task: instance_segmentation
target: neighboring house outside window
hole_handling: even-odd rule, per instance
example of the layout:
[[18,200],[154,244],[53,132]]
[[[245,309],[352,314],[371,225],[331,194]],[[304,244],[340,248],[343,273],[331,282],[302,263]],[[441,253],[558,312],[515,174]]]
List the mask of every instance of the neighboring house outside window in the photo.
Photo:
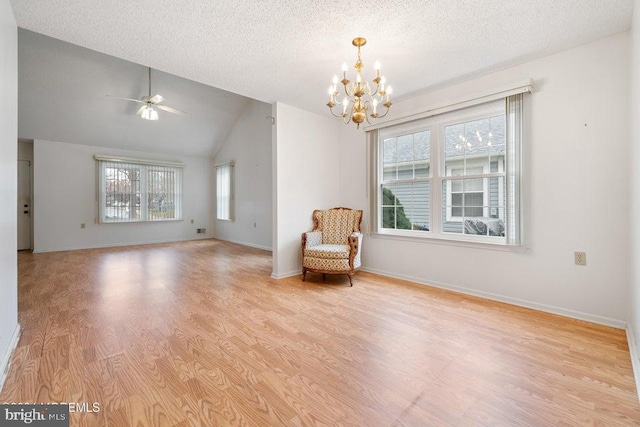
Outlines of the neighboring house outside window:
[[100,223],[113,223],[159,221],[182,220],[182,180],[183,166],[178,164],[167,164],[141,160],[125,159],[114,159],[98,156],[94,156],[98,162],[99,210]]
[[374,234],[382,234],[475,241],[516,245],[520,243],[520,156],[522,109],[522,95],[517,95],[510,103],[503,100],[397,125],[379,129],[372,134],[373,151],[372,178],[374,182],[372,200]]
[[233,161],[228,163],[222,164],[216,166],[216,218],[219,220],[224,220],[233,221],[234,207],[234,165]]

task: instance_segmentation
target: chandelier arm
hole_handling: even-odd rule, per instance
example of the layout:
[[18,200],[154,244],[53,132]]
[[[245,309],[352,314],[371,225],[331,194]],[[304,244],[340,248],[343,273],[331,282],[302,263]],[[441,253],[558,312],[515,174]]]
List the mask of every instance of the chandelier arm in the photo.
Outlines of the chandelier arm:
[[378,115],[377,114],[377,118],[381,118],[385,117],[388,113],[390,109],[389,107],[384,107],[386,108],[384,114]]
[[[336,117],[344,117],[344,114],[340,113],[342,114],[337,114],[333,111],[333,107],[330,107],[330,111],[333,116]],[[338,105],[342,105],[340,104],[335,104]]]
[[[380,85],[378,82],[376,85],[375,91],[370,94],[370,95],[372,98],[378,95],[379,91]],[[382,99],[383,96],[384,95],[380,95]]]
[[348,85],[343,85],[345,94],[350,98],[354,97],[353,96],[353,92],[350,93],[348,89]]

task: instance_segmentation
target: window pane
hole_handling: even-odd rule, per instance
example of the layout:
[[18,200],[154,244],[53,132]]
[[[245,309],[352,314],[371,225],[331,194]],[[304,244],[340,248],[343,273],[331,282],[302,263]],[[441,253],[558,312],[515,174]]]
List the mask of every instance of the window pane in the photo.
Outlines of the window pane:
[[395,207],[383,207],[382,210],[382,228],[390,229],[394,229],[396,228],[395,223]]
[[411,219],[413,214],[413,183],[409,182],[404,182],[400,183],[397,183],[395,187],[396,203],[396,227],[399,229],[403,229],[412,230],[412,223]]
[[397,166],[396,153],[396,138],[391,138],[383,141],[383,177],[384,181],[387,181],[396,179],[396,170]]
[[411,215],[410,215],[412,223],[412,229],[418,231],[429,231],[431,227],[430,224],[430,181],[421,181],[413,183],[413,201]]
[[163,220],[176,218],[176,208],[173,195],[175,191],[176,180],[175,171],[163,168],[164,169],[153,169],[148,171],[148,204],[149,220]]
[[232,200],[233,164],[224,164],[216,167],[216,195],[217,219],[224,220],[232,220]]
[[382,197],[381,204],[384,206],[395,206],[396,204],[395,188],[395,184],[382,184]]
[[479,207],[483,207],[483,198],[484,194],[481,192],[479,193],[465,193],[464,198],[464,205],[467,206]]
[[463,169],[462,174],[469,175],[483,172],[477,172],[477,168],[480,167],[490,172],[491,164],[499,158],[504,159],[506,145],[505,134],[505,115],[501,114],[496,116],[445,126],[445,163],[448,176],[454,175],[449,168],[456,164]]
[[397,179],[396,178],[396,167],[395,163],[390,165],[386,164],[383,167],[383,181],[388,181]]
[[396,154],[396,162],[399,164],[408,163],[412,163],[413,159],[413,134],[409,134],[397,137]]
[[393,184],[385,184],[381,185],[382,193],[381,213],[382,217],[382,227],[389,229],[398,229],[424,231],[429,231],[429,192],[430,183],[426,181],[419,182],[400,182]]

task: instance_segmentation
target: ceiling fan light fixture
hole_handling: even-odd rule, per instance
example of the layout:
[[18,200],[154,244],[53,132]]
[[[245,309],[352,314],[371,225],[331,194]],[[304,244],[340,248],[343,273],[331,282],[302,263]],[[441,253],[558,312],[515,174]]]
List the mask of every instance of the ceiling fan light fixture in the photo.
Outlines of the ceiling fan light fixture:
[[146,106],[143,110],[141,114],[142,119],[154,121],[157,121],[159,118],[158,113],[154,108],[150,106]]

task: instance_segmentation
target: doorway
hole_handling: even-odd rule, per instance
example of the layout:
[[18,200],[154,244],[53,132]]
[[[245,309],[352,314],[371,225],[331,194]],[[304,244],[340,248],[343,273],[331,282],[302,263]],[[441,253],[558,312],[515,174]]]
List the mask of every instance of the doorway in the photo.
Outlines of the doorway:
[[17,212],[18,223],[17,238],[17,250],[31,250],[31,236],[32,232],[31,221],[31,168],[32,162],[28,160],[18,160],[18,189]]

